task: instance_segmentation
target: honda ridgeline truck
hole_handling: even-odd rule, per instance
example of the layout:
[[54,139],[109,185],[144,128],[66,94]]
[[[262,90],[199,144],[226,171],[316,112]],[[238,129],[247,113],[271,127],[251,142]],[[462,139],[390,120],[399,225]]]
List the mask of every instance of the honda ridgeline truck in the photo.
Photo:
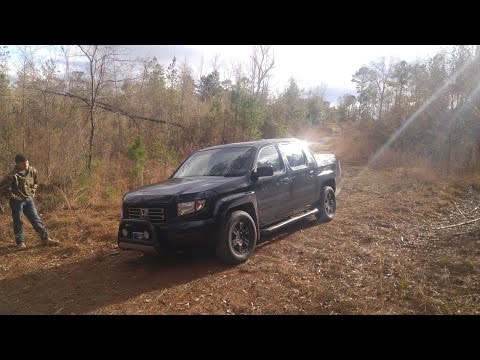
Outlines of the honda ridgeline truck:
[[272,139],[215,146],[197,151],[187,158],[167,180],[125,193],[122,202],[122,215],[118,231],[118,248],[160,253],[170,250],[180,250],[193,245],[210,248],[224,263],[237,264],[246,261],[253,252],[261,235],[313,214],[321,222],[333,220],[336,209],[336,198],[341,188],[341,169],[339,161],[334,154],[317,154],[310,151],[306,143],[295,138],[285,139]]

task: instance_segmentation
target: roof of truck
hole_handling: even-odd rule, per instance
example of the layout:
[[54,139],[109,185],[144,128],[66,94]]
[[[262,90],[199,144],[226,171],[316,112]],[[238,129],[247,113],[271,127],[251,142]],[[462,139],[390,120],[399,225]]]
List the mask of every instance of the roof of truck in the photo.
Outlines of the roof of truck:
[[230,147],[249,146],[260,147],[269,144],[273,144],[284,143],[289,142],[300,141],[299,139],[295,138],[275,138],[273,139],[264,139],[247,142],[243,142],[233,143],[218,145],[202,149],[200,151],[204,150],[208,150],[222,148]]

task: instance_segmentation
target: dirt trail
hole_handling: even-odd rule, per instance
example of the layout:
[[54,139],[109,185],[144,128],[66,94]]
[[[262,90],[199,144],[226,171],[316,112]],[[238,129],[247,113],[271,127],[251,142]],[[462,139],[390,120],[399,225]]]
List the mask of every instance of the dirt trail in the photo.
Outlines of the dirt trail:
[[118,223],[118,209],[111,207],[99,207],[83,211],[59,211],[44,214],[45,222],[54,236],[63,242],[58,248],[43,248],[27,223],[28,250],[16,251],[12,238],[11,220],[8,215],[0,215],[0,314],[458,314],[480,314],[480,233],[457,234],[475,227],[434,230],[440,226],[460,222],[463,214],[480,217],[480,210],[469,213],[480,201],[480,194],[472,189],[454,191],[445,185],[420,182],[406,169],[398,168],[362,171],[362,167],[343,163],[344,182],[339,198],[336,220],[326,224],[317,224],[312,218],[292,225],[261,241],[252,257],[244,264],[234,267],[223,266],[214,258],[200,254],[158,258],[150,258],[134,252],[118,251],[115,240]]

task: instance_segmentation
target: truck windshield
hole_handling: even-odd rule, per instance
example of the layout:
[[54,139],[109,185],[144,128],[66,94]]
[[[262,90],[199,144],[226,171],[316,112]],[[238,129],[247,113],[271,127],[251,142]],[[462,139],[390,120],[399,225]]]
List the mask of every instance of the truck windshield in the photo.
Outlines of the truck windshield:
[[244,176],[251,169],[254,155],[254,147],[227,147],[223,148],[200,151],[191,155],[175,173],[172,178],[177,178],[191,176],[228,176],[232,177],[239,176]]

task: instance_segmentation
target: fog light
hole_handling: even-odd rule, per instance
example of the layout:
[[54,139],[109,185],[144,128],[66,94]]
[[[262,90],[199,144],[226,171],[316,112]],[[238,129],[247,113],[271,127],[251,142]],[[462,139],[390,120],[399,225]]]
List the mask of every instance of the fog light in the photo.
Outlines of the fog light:
[[150,235],[148,231],[144,231],[144,235],[143,233],[144,239],[148,240],[150,237]]
[[127,229],[123,229],[122,231],[122,235],[125,237],[129,236],[128,235],[128,233]]

